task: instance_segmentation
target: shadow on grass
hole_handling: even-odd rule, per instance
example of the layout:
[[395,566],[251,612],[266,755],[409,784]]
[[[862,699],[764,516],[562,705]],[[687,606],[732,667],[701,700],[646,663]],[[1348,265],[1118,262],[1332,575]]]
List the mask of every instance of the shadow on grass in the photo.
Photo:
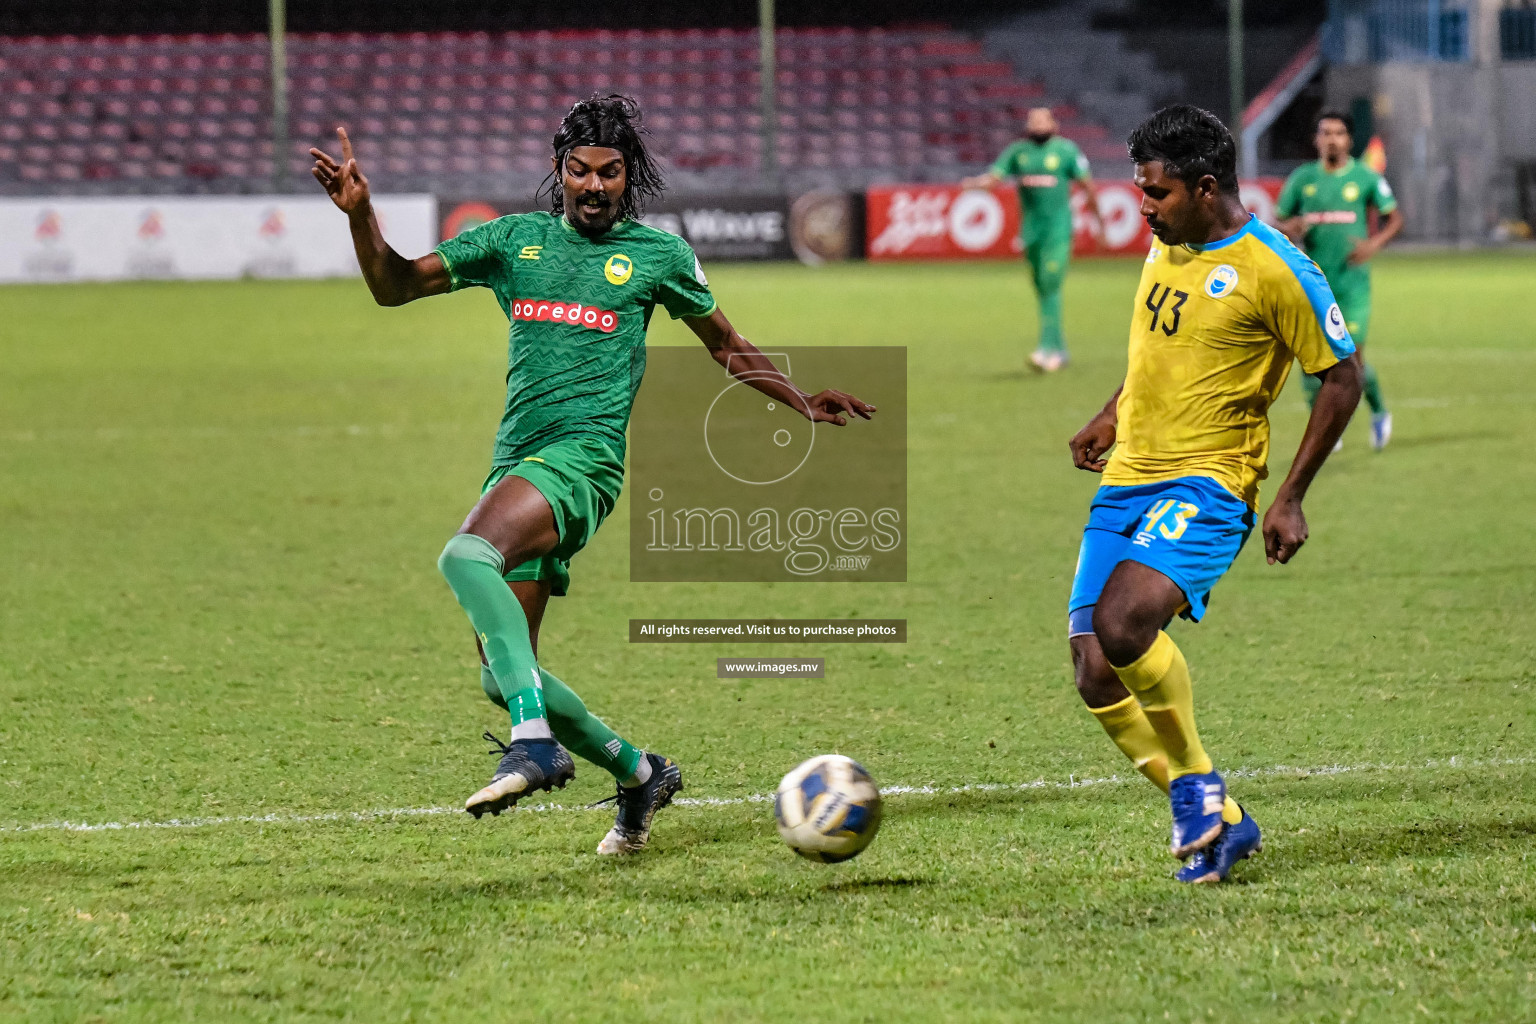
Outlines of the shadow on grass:
[[926,879],[902,877],[858,879],[829,883],[820,887],[822,892],[854,892],[871,889],[895,889],[920,886],[928,883]]
[[1389,450],[1428,448],[1488,440],[1507,441],[1507,435],[1498,431],[1484,430],[1462,431],[1394,438],[1389,446]]
[[1529,848],[1536,835],[1536,818],[1488,818],[1471,820],[1432,820],[1406,825],[1323,828],[1300,835],[1284,836],[1266,844],[1265,856],[1273,866],[1301,864],[1324,865],[1383,863],[1403,858],[1451,858],[1466,859],[1501,851]]
[[987,383],[1016,383],[1022,381],[1033,381],[1042,380],[1046,375],[1037,370],[1022,366],[1013,368],[977,374],[975,378]]
[[1151,799],[1155,792],[1149,787],[1136,785],[1139,779],[1122,779],[1118,781],[1103,780],[1075,787],[1055,784],[1001,786],[995,789],[970,790],[957,793],[940,792],[903,794],[900,810],[902,818],[962,816],[990,810],[1022,812],[1033,806],[1045,804],[1071,804],[1082,800],[1085,790],[1090,790],[1100,799],[1126,795]]

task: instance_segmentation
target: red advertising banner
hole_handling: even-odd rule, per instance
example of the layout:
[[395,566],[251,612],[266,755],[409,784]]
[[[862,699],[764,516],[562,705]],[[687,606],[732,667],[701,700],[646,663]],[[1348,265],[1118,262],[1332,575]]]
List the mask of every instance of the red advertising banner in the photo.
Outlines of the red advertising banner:
[[[866,252],[869,260],[974,259],[1014,258],[1020,253],[1021,212],[1015,190],[1007,186],[967,190],[954,183],[929,185],[874,185],[866,193]],[[1087,196],[1079,189],[1072,196],[1075,255],[1143,255],[1152,242],[1151,232],[1139,212],[1141,193],[1127,181],[1095,183],[1105,232],[1102,246],[1093,237],[1085,209]],[[1282,182],[1280,178],[1258,178],[1241,182],[1241,196],[1246,206],[1263,220],[1271,223]]]

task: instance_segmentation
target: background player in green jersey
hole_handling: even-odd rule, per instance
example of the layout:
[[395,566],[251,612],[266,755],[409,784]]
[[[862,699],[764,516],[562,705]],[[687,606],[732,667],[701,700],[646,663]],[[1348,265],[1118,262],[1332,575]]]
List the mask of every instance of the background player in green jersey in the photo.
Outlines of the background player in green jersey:
[[1026,119],[1027,137],[1009,144],[986,173],[962,181],[963,188],[989,187],[997,182],[1012,179],[1017,184],[1022,212],[1022,242],[1039,300],[1041,328],[1037,350],[1031,355],[1031,365],[1044,372],[1056,371],[1066,364],[1067,356],[1062,328],[1062,285],[1071,258],[1072,234],[1071,192],[1074,185],[1084,188],[1095,237],[1102,238],[1102,222],[1087,160],[1073,142],[1059,136],[1057,121],[1048,107],[1031,108]]
[[[1296,169],[1285,182],[1277,207],[1280,228],[1312,258],[1323,271],[1344,316],[1347,328],[1363,358],[1371,316],[1371,282],[1369,260],[1402,229],[1403,219],[1388,183],[1382,176],[1351,157],[1353,122],[1347,114],[1330,110],[1319,116],[1315,139],[1320,161]],[[1372,414],[1372,445],[1378,451],[1386,446],[1392,433],[1392,419],[1382,396],[1376,370],[1367,362],[1365,366],[1364,395]],[[1304,375],[1303,380],[1309,407],[1320,386],[1315,376]],[[1377,230],[1371,234],[1367,210],[1373,207],[1380,216]]]
[[564,786],[575,775],[568,749],[610,772],[618,782],[616,823],[597,849],[602,854],[632,853],[646,845],[653,816],[682,786],[680,769],[671,760],[630,745],[587,710],[578,696],[538,663],[537,634],[549,597],[567,592],[570,561],[613,509],[622,485],[626,427],[645,366],[645,332],[657,303],[688,325],[727,371],[814,421],[845,425],[845,413],[869,418],[874,408],[840,391],[802,392],[735,330],[716,305],[698,261],[685,240],[637,222],[643,203],[664,187],[641,140],[638,109],[630,99],[614,96],[576,103],[553,139],[552,212],[512,215],[479,226],[410,261],[386,244],[345,129],[340,129],[341,161],[315,148],[313,174],[348,218],[356,253],[368,286],[379,305],[393,306],[473,285],[490,287],[510,321],[506,405],[482,497],[443,550],[438,566],[472,622],[482,659],[481,683],[489,698],[511,714],[511,741],[498,745],[502,757],[491,782],[465,801],[470,814],[499,813],[533,790]]

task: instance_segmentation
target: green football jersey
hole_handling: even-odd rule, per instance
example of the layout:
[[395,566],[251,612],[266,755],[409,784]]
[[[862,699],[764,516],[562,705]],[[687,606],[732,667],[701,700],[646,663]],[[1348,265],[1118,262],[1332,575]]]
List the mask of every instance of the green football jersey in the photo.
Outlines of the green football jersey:
[[1319,161],[1299,167],[1286,180],[1277,205],[1276,216],[1282,220],[1300,215],[1307,224],[1302,246],[1334,286],[1368,281],[1368,269],[1364,266],[1349,266],[1347,259],[1357,241],[1369,234],[1367,207],[1373,205],[1383,216],[1396,209],[1396,201],[1384,177],[1351,158],[1339,169],[1330,171]]
[[1060,136],[1053,136],[1042,144],[1026,138],[1013,141],[998,157],[990,169],[999,176],[1016,179],[1023,215],[1023,232],[1027,238],[1041,238],[1055,234],[1071,235],[1071,183],[1090,178],[1089,164],[1075,143]]
[[654,307],[660,303],[673,318],[709,316],[716,305],[694,251],[682,238],[631,220],[621,221],[600,238],[586,238],[561,217],[546,213],[509,215],[473,228],[436,247],[450,274],[452,290],[475,285],[490,287],[510,321],[506,403],[495,445],[493,466],[511,464],[555,441],[575,437],[598,437],[623,459],[626,427],[645,367],[645,335]]

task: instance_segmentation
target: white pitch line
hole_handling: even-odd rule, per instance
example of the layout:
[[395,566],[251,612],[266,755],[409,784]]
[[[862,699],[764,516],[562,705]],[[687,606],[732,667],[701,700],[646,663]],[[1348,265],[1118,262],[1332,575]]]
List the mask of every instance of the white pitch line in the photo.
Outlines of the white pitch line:
[[[419,817],[462,814],[462,807],[425,807],[331,812],[305,815],[277,814],[187,818],[150,821],[87,823],[60,821],[0,827],[0,833],[23,833],[43,831],[87,832],[197,828],[242,824],[278,824],[282,825],[339,822],[364,822],[401,817]],[[1410,764],[1375,763],[1339,764],[1299,768],[1282,765],[1253,768],[1242,767],[1224,772],[1227,779],[1326,776],[1372,772],[1426,771],[1450,768],[1471,769],[1536,765],[1536,757],[1472,760],[1459,756]],[[1115,776],[1080,778],[1071,775],[1066,781],[1041,779],[1023,783],[974,783],[951,787],[894,785],[881,788],[882,796],[953,795],[981,792],[1022,792],[1045,789],[1066,790],[1141,782],[1141,776]],[[679,797],[672,802],[677,807],[715,807],[772,802],[772,794],[752,794],[741,797]],[[603,805],[567,805],[548,803],[522,806],[519,811],[543,813],[607,810]]]

